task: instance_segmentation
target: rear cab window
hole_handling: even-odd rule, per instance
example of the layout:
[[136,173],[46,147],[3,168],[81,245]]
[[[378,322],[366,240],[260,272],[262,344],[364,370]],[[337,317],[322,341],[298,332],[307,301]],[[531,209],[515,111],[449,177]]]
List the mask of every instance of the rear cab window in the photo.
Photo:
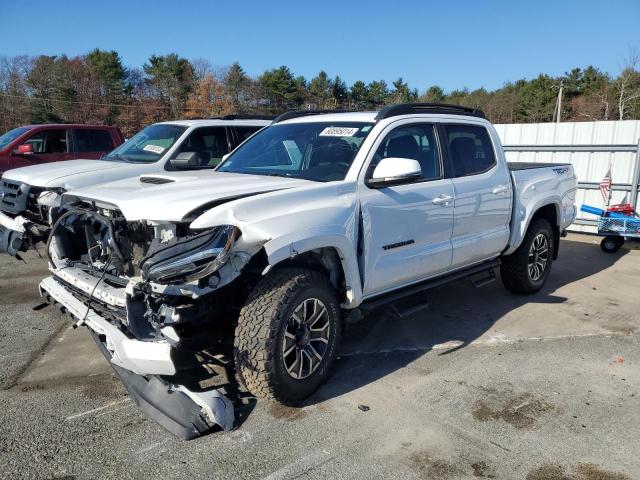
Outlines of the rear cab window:
[[455,177],[461,177],[480,174],[488,171],[496,165],[496,160],[492,143],[489,135],[485,127],[476,125],[449,124],[443,126],[446,134],[449,154],[453,168]]
[[114,146],[113,140],[109,131],[97,129],[76,129],[75,133],[77,149],[78,152],[107,152],[113,150]]

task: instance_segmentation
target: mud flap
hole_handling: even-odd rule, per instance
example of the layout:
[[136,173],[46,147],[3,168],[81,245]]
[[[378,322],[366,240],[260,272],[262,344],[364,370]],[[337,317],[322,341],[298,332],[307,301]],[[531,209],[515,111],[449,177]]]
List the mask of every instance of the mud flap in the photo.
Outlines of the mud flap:
[[[125,386],[131,397],[143,412],[150,418],[175,435],[184,440],[190,440],[206,433],[217,423],[226,430],[232,429],[234,421],[233,404],[219,392],[215,392],[215,403],[210,404],[205,408],[197,403],[193,397],[200,395],[193,392],[186,393],[156,376],[143,376],[134,373],[110,363],[112,367]],[[111,355],[99,337],[93,332],[89,330],[94,340],[105,357],[110,361]],[[211,396],[212,391],[202,394]],[[216,418],[210,419],[205,418],[212,415]]]

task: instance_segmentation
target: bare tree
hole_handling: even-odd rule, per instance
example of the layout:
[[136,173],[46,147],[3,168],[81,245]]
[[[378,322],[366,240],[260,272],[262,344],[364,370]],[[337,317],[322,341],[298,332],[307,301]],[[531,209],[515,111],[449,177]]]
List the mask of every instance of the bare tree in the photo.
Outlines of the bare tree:
[[623,120],[628,109],[635,100],[640,99],[640,73],[637,68],[640,62],[640,55],[636,49],[630,48],[619,78],[616,80],[618,106],[619,120]]

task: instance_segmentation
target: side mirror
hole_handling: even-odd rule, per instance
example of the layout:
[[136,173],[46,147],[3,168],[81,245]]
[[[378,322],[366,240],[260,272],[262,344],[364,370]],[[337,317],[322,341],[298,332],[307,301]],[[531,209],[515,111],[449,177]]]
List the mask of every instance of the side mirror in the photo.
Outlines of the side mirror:
[[170,159],[169,163],[172,168],[179,169],[195,169],[200,167],[200,155],[196,152],[181,152],[174,158]]
[[381,160],[376,167],[371,178],[366,181],[367,186],[371,188],[381,188],[389,186],[411,183],[421,178],[422,174],[420,165],[417,160],[411,159],[393,157],[389,157]]
[[229,156],[231,154],[229,153],[222,155],[221,161],[220,163],[224,162]]
[[33,155],[34,153],[33,145],[29,144],[22,144],[24,145],[19,145],[17,149],[14,152],[15,154],[28,156],[29,155]]

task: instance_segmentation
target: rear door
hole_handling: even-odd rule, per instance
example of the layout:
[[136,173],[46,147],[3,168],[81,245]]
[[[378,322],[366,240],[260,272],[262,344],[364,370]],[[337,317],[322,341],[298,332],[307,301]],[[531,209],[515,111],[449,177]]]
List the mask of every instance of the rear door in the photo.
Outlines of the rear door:
[[363,292],[365,296],[371,296],[439,274],[447,270],[451,263],[451,237],[453,225],[454,199],[452,180],[445,176],[436,131],[432,123],[402,122],[396,127],[391,126],[381,135],[382,141],[375,146],[374,153],[367,169],[367,176],[371,176],[376,165],[382,158],[395,157],[415,159],[421,164],[422,178],[413,183],[374,189],[362,184],[359,192],[362,217],[362,265],[364,283]]
[[98,159],[104,154],[109,152],[115,148],[111,133],[106,130],[85,128],[87,129],[74,129],[75,145],[74,158],[83,159]]
[[452,124],[444,123],[441,127],[446,139],[447,155],[453,171],[453,185],[455,200],[452,242],[453,255],[452,268],[458,268],[473,264],[498,255],[506,247],[509,237],[509,225],[511,216],[512,188],[508,170],[504,161],[498,162],[498,156],[488,131],[483,125],[471,124]]
[[12,168],[16,168],[50,162],[69,160],[74,157],[71,151],[71,133],[69,129],[65,128],[52,128],[48,129],[42,129],[33,134],[21,143],[24,144],[30,144],[33,148],[33,154],[24,155],[12,154],[11,164]]

